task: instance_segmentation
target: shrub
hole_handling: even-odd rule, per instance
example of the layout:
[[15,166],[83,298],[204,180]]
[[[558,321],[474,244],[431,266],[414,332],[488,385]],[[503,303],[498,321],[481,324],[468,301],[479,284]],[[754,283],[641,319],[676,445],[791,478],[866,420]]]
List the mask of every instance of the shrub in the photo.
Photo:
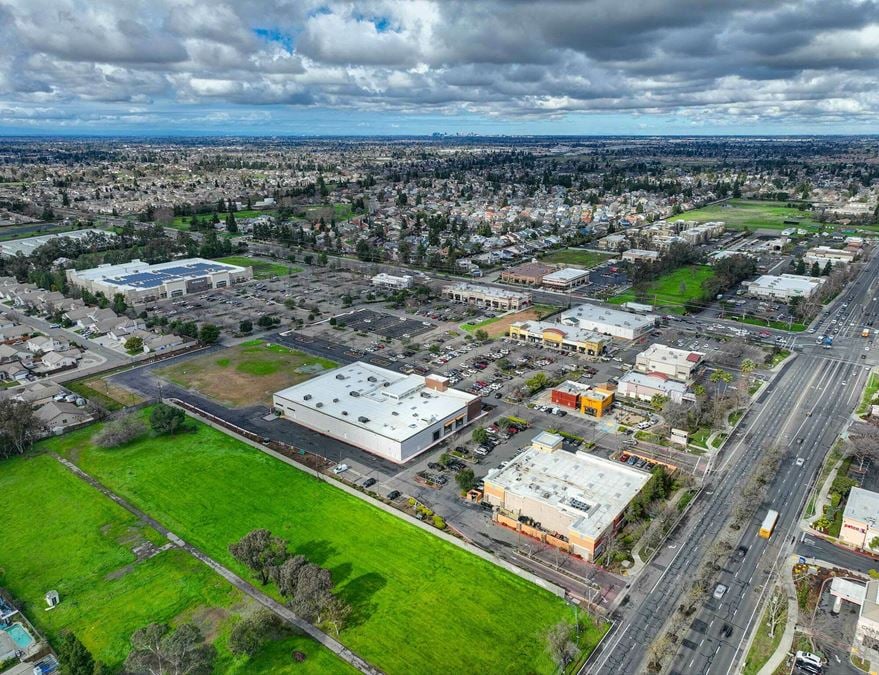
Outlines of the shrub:
[[142,418],[134,412],[120,418],[106,423],[102,429],[96,433],[92,440],[95,445],[102,448],[115,448],[131,442],[146,433],[147,427]]

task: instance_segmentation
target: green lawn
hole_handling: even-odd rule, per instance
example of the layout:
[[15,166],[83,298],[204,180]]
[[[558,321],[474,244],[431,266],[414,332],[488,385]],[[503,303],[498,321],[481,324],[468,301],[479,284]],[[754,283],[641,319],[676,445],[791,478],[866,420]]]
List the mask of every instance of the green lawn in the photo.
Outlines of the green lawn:
[[756,675],[773,654],[779,645],[784,632],[785,623],[787,615],[787,602],[786,597],[782,600],[785,608],[781,619],[776,627],[774,637],[770,638],[765,613],[761,617],[761,622],[756,632],[745,662],[743,670],[744,675]]
[[724,318],[752,325],[771,328],[779,330],[789,330],[792,332],[802,332],[808,327],[804,324],[794,322],[790,324],[773,320],[768,320],[750,316],[740,316],[729,314]]
[[[261,215],[266,215],[275,216],[278,211],[270,210],[241,210],[235,212],[236,222],[243,219],[257,217]],[[177,216],[166,226],[183,231],[191,231],[190,227],[192,216]],[[200,221],[210,221],[212,217],[212,213],[204,213],[196,215]],[[221,223],[225,222],[227,212],[217,213]]]
[[[643,302],[653,305],[657,310],[674,314],[684,314],[684,305],[687,301],[700,298],[702,294],[702,282],[714,276],[714,269],[706,265],[695,265],[681,268],[666,274],[643,286]],[[638,302],[639,295],[633,287],[613,297],[607,301],[612,304],[622,304],[628,302]]]
[[253,268],[254,276],[255,279],[265,279],[274,277],[286,276],[296,274],[302,271],[302,268],[291,265],[264,260],[246,256],[229,256],[215,259],[219,262],[245,267],[249,266]]
[[50,234],[61,234],[86,228],[73,225],[65,225],[61,223],[31,223],[20,225],[11,225],[0,227],[0,241],[13,241],[17,239],[22,239]]
[[700,427],[690,435],[689,440],[690,444],[707,449],[707,440],[713,430],[709,427]]
[[[550,673],[555,671],[545,648],[544,634],[555,622],[572,619],[571,607],[550,593],[464,551],[208,427],[198,424],[194,433],[148,440],[110,451],[98,450],[87,441],[94,430],[79,431],[47,441],[49,446],[65,454],[77,454],[79,464],[179,534],[246,577],[250,574],[228,555],[228,545],[253,528],[265,527],[288,539],[293,550],[330,569],[342,596],[354,608],[351,624],[341,633],[343,642],[388,674],[475,672],[510,673]],[[607,627],[591,628],[584,636],[584,647],[592,649]]]
[[496,317],[488,318],[480,321],[476,323],[467,322],[460,325],[461,329],[467,332],[473,332],[478,329],[492,324],[498,321],[503,317],[498,316]]
[[[30,621],[52,642],[63,629],[74,632],[99,661],[116,670],[128,654],[130,633],[153,621],[176,623],[193,619],[207,633],[228,630],[248,601],[236,589],[202,563],[177,548],[137,563],[131,548],[147,540],[161,547],[165,538],[69,472],[47,454],[2,461],[0,465],[0,491],[8,508],[0,522],[0,584],[11,592]],[[290,661],[288,641],[293,641],[311,657],[304,664],[308,672],[348,672],[348,667],[308,638],[294,636],[264,649],[252,659],[233,657],[219,640],[216,672],[283,672]],[[60,591],[61,603],[55,610],[46,613],[43,596],[50,588]],[[79,435],[83,442],[95,431],[92,427]]]
[[[703,222],[714,221],[724,221],[728,229],[740,230],[747,228],[752,230],[760,229],[783,230],[792,227],[799,227],[811,231],[821,230],[822,225],[811,218],[810,212],[788,207],[786,202],[733,199],[721,204],[716,204],[685,212],[668,219],[673,222],[678,220]],[[798,225],[785,221],[798,221]]]
[[617,256],[600,252],[571,248],[567,248],[551,252],[541,257],[542,262],[573,265],[589,269]]
[[860,405],[858,407],[856,414],[859,415],[864,415],[869,409],[874,396],[879,389],[879,376],[875,373],[871,373],[867,380]]

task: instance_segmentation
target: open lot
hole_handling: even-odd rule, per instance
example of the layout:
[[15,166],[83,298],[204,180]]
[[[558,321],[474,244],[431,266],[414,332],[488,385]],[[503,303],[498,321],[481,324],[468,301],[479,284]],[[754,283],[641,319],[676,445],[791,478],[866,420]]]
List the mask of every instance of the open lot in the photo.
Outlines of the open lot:
[[143,397],[132,391],[111,382],[103,377],[97,376],[66,383],[65,386],[71,391],[96,402],[108,410],[116,410],[126,407],[135,405],[143,401]]
[[286,265],[278,263],[246,256],[229,256],[216,259],[220,262],[241,266],[249,266],[253,268],[254,276],[255,279],[263,279],[291,275],[301,272],[303,268],[290,265]]
[[[574,620],[571,607],[548,592],[390,515],[206,426],[192,422],[195,431],[177,436],[145,439],[107,452],[93,447],[88,440],[94,429],[75,432],[49,441],[53,450],[75,456],[81,466],[183,537],[249,579],[252,575],[230,556],[227,546],[255,527],[265,527],[290,541],[291,549],[330,569],[343,599],[354,608],[351,620],[340,640],[387,673],[517,672],[550,673],[556,671],[545,648],[544,634],[555,622]],[[606,628],[590,626],[582,638],[585,649],[592,649]]]
[[763,201],[734,199],[720,204],[715,204],[680,214],[668,219],[672,221],[696,221],[700,222],[717,221],[724,221],[728,229],[762,229],[781,230],[796,226],[812,231],[821,229],[822,225],[811,218],[809,211],[801,211],[794,207],[789,207],[786,202]]
[[270,344],[260,340],[251,340],[233,347],[179,362],[169,367],[156,371],[156,374],[180,386],[197,391],[217,401],[235,407],[264,403],[270,403],[273,392],[306,380],[338,365],[330,360],[308,355],[281,345]]
[[347,314],[343,314],[336,317],[337,322],[349,328],[361,331],[374,333],[389,338],[413,337],[432,330],[436,327],[433,323],[414,320],[374,311],[370,309],[361,309]]
[[[214,638],[218,653],[215,672],[284,672],[294,664],[298,672],[347,672],[347,666],[308,638],[293,636],[263,648],[253,659],[233,657],[225,646],[230,626],[251,603],[240,592],[201,563],[179,549],[164,550],[153,557],[139,556],[131,549],[148,541],[157,547],[165,543],[163,537],[71,473],[46,454],[9,460],[0,463],[0,490],[9,504],[15,504],[0,521],[0,583],[22,604],[29,620],[53,642],[63,630],[73,631],[100,662],[113,671],[120,667],[128,652],[130,634],[147,623],[193,621]],[[43,611],[45,591],[58,589],[62,603],[51,612]],[[289,655],[293,648],[308,653],[305,663],[293,664]],[[93,429],[85,429],[78,439],[86,443]]]
[[506,335],[510,325],[518,321],[522,321],[539,320],[559,310],[558,307],[550,305],[535,305],[527,309],[497,317],[491,318],[473,323],[467,323],[460,325],[461,329],[470,332],[480,329],[485,330],[488,334],[492,338]]
[[[702,282],[712,277],[715,273],[710,266],[702,265],[681,268],[658,278],[643,287],[643,301],[654,306],[659,311],[681,315],[684,311],[684,304],[690,300],[701,298],[702,292]],[[619,304],[638,301],[638,293],[632,288],[607,300],[613,304]]]
[[586,269],[594,267],[611,258],[618,257],[611,254],[588,250],[571,248],[567,248],[552,252],[540,258],[543,262],[564,264],[582,267]]
[[[236,220],[240,222],[242,219],[258,217],[262,215],[267,215],[274,216],[278,212],[271,210],[252,210],[241,210],[235,212]],[[192,216],[176,216],[167,227],[169,227],[183,231],[191,231],[191,222]],[[203,213],[197,216],[200,221],[210,220],[212,215]],[[217,214],[221,222],[225,222],[226,212]]]

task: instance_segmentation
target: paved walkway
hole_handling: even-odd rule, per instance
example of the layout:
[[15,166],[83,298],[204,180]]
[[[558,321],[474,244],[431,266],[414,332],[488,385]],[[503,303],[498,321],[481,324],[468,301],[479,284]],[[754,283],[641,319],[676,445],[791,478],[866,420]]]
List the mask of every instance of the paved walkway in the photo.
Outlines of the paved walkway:
[[[793,567],[798,561],[798,556],[792,554],[785,562],[781,570],[781,577],[782,586],[787,596],[788,604],[786,625],[778,647],[759,671],[757,675],[772,675],[785,661],[793,643],[798,616],[798,605],[796,588],[793,577]],[[760,628],[759,622],[756,628],[752,633],[752,637]],[[762,612],[760,618],[762,619]]]
[[249,583],[196,547],[186,542],[155,520],[135,507],[68,460],[52,452],[53,457],[78,477],[165,536],[175,545],[201,561],[244,593],[258,602],[288,623],[296,627],[360,671],[372,675],[379,675],[383,672],[374,667],[336,640],[313,625],[301,619],[289,609]]

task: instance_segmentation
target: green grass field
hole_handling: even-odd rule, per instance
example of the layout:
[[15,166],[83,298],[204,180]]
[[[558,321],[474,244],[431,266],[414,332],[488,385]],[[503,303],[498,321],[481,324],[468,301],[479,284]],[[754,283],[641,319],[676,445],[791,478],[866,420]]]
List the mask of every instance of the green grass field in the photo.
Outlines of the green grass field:
[[802,332],[808,327],[804,324],[795,322],[790,324],[783,322],[758,318],[758,317],[729,314],[725,317],[730,320],[733,320],[752,325],[771,328],[781,330],[789,330],[793,332]]
[[313,356],[280,345],[267,343],[259,339],[254,339],[220,351],[177,362],[173,365],[156,371],[156,374],[182,387],[195,390],[218,401],[234,407],[270,402],[274,392],[304,381],[322,372],[337,367],[336,363],[327,359]]
[[[243,219],[257,217],[261,215],[266,215],[275,216],[278,211],[270,210],[241,210],[235,212],[236,221]],[[177,216],[166,226],[183,231],[190,231],[190,225],[192,216]],[[198,214],[198,219],[202,221],[211,219],[213,214],[208,213],[204,214]],[[225,223],[227,212],[218,213],[219,220]]]
[[250,265],[253,269],[255,279],[265,279],[296,274],[302,271],[301,267],[285,264],[244,256],[229,256],[215,259],[219,262],[246,267]]
[[[340,594],[354,608],[350,624],[342,631],[341,641],[387,673],[551,673],[555,670],[545,648],[544,634],[556,621],[572,621],[572,608],[548,592],[462,550],[204,425],[197,424],[195,433],[144,440],[110,452],[95,448],[88,441],[95,428],[79,431],[46,441],[49,447],[75,457],[81,466],[189,541],[244,576],[251,575],[228,554],[228,546],[253,528],[265,527],[291,541],[291,549],[330,569]],[[584,632],[583,646],[591,650],[607,628],[603,625]]]
[[788,207],[786,202],[733,199],[721,204],[715,204],[680,214],[668,219],[672,221],[696,221],[700,222],[717,221],[724,221],[729,229],[739,230],[747,228],[752,230],[759,229],[782,230],[795,226],[784,221],[799,221],[797,226],[812,231],[821,229],[822,225],[811,218],[810,212]]
[[[643,302],[653,305],[657,310],[674,314],[682,314],[684,310],[684,305],[687,301],[700,298],[702,294],[702,282],[710,278],[715,274],[712,267],[705,265],[696,265],[682,268],[664,275],[645,285]],[[633,287],[613,297],[607,301],[612,304],[622,304],[628,302],[638,302],[638,297]]]
[[570,248],[550,252],[550,253],[541,257],[542,262],[574,265],[588,269],[596,266],[605,261],[615,257],[614,255],[592,251]]
[[[163,537],[68,471],[49,455],[4,460],[0,465],[0,491],[8,507],[0,523],[0,585],[10,591],[27,617],[51,642],[65,629],[77,635],[97,659],[115,671],[128,654],[130,633],[151,622],[196,622],[206,634],[227,635],[234,621],[251,601],[209,568],[180,549],[172,549],[138,562],[132,548],[145,540],[160,546],[166,542]],[[291,647],[308,652],[304,672],[349,672],[348,667],[308,638],[293,636],[266,647],[252,659],[233,657],[225,645],[225,638],[217,639],[218,657],[215,672],[285,672],[293,663],[289,656]],[[61,604],[51,612],[44,611],[44,593],[52,588],[59,591]],[[95,428],[84,430],[79,439],[85,444]]]
[[879,391],[879,375],[871,372],[866,382],[861,401],[857,409],[856,415],[864,415],[870,408],[871,403],[877,391]]

